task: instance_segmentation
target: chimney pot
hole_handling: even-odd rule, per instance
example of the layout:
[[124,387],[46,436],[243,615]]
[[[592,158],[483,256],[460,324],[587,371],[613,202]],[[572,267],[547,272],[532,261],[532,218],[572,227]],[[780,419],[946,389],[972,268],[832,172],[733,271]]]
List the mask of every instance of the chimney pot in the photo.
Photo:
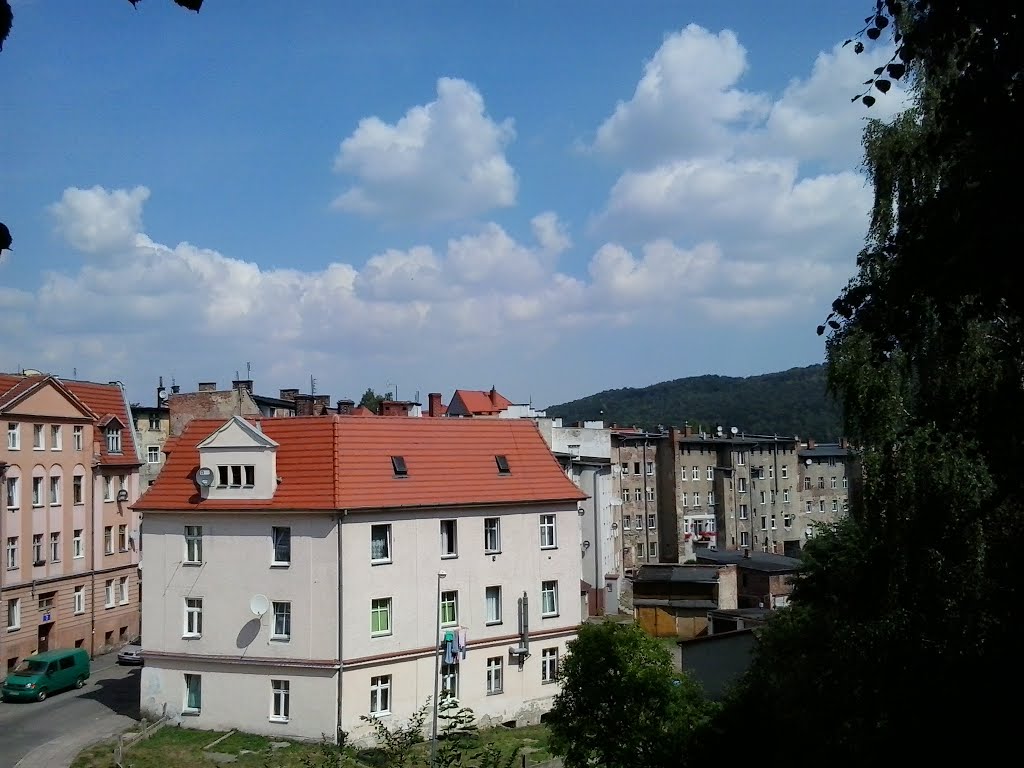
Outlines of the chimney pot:
[[279,392],[279,399],[286,400],[294,402],[299,394],[299,389],[281,389]]
[[172,394],[176,394],[180,393],[180,385],[172,385],[171,390]]
[[251,394],[253,390],[253,380],[243,380],[237,379],[232,382],[233,389],[244,389]]
[[208,392],[217,390],[217,386],[216,382],[198,382],[198,392]]
[[430,393],[428,396],[428,417],[439,417],[441,414],[441,401],[442,397],[441,393]]

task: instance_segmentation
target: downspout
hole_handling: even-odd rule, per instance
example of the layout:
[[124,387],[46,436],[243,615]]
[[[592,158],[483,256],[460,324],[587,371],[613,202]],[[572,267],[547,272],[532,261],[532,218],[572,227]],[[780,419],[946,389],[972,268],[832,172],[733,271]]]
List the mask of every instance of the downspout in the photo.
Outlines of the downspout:
[[599,469],[595,469],[593,477],[593,502],[594,513],[595,581],[594,586],[595,590],[599,590],[601,597],[598,607],[600,615],[604,615],[606,611],[605,600],[605,593],[604,580],[601,574],[601,559],[602,549],[600,544],[598,514],[598,504],[599,498],[598,491]]
[[[7,505],[6,507],[7,489],[7,483],[6,472],[8,468],[8,464],[0,463],[0,494],[3,498],[0,501],[0,542],[7,542],[4,533],[4,522],[6,519]],[[4,563],[4,567],[0,569],[0,593],[2,593],[3,582],[5,578],[6,568],[6,563]],[[6,631],[0,635],[0,659],[5,659],[3,647]],[[5,674],[6,667],[0,669],[0,674]]]
[[337,631],[338,675],[337,680],[336,733],[335,738],[341,747],[342,721],[343,710],[342,703],[343,645],[343,574],[342,551],[342,526],[343,520],[347,513],[345,509],[336,514],[337,538],[337,622]]
[[92,501],[90,505],[90,513],[87,517],[86,538],[89,549],[90,597],[90,659],[95,658],[95,620],[96,612],[95,589],[95,518],[96,472],[94,471],[91,491]]
[[650,539],[648,513],[647,453],[648,442],[646,436],[643,445],[643,462],[642,469],[644,496],[643,505],[644,503],[644,526],[646,547],[645,548],[645,560],[650,564]]

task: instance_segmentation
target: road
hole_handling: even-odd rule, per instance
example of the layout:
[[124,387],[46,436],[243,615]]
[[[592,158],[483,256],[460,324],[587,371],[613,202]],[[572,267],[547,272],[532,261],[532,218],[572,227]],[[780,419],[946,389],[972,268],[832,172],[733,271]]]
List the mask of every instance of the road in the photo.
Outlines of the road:
[[44,702],[20,703],[0,702],[0,768],[12,768],[32,750],[56,739],[84,740],[92,733],[102,734],[118,732],[131,724],[129,718],[138,720],[140,667],[121,667],[116,664],[116,653],[94,658],[90,680],[84,688],[52,695]]

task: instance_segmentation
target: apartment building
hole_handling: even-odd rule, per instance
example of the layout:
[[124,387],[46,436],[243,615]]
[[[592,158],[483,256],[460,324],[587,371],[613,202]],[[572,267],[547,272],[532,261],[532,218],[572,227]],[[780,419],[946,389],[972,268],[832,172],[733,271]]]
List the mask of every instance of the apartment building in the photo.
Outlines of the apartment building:
[[11,669],[25,656],[50,649],[84,646],[93,654],[108,650],[136,636],[139,630],[139,518],[130,508],[140,491],[138,443],[123,388],[117,383],[105,384],[64,380],[44,374],[0,374],[0,419],[6,434],[0,446],[0,477],[3,485],[0,538],[4,545],[4,568],[0,570],[0,590],[6,615],[6,631],[0,635],[0,672]]
[[566,476],[533,423],[525,420],[352,418],[330,415],[312,418],[194,420],[166,445],[167,467],[135,507],[145,515],[146,578],[155,585],[144,594],[142,710],[188,727],[241,730],[293,738],[334,738],[343,730],[355,741],[370,735],[361,715],[376,714],[400,724],[432,695],[435,683],[487,723],[537,722],[558,691],[557,663],[581,622],[579,504],[585,496]]
[[[856,492],[860,475],[860,465],[845,438],[836,443],[818,443],[810,438],[798,448],[798,480],[803,508],[801,518],[808,521],[831,522],[848,513],[851,494]],[[813,526],[802,531],[803,539],[813,537]]]
[[658,477],[658,453],[663,437],[660,433],[650,433],[634,429],[611,428],[613,492],[616,505],[615,525],[620,572],[649,563],[659,563],[661,556],[658,513],[659,488]]

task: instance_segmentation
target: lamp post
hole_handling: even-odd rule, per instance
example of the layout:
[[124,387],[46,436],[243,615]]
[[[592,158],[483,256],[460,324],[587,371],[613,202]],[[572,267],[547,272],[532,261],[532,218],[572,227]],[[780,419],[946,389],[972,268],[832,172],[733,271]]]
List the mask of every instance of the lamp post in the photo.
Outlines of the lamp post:
[[433,699],[432,734],[430,758],[430,767],[434,768],[436,759],[437,736],[438,699],[439,691],[440,653],[441,639],[440,635],[441,627],[441,580],[446,577],[445,571],[438,571],[437,576],[436,599],[435,604],[437,615],[436,621],[435,650],[434,688]]

